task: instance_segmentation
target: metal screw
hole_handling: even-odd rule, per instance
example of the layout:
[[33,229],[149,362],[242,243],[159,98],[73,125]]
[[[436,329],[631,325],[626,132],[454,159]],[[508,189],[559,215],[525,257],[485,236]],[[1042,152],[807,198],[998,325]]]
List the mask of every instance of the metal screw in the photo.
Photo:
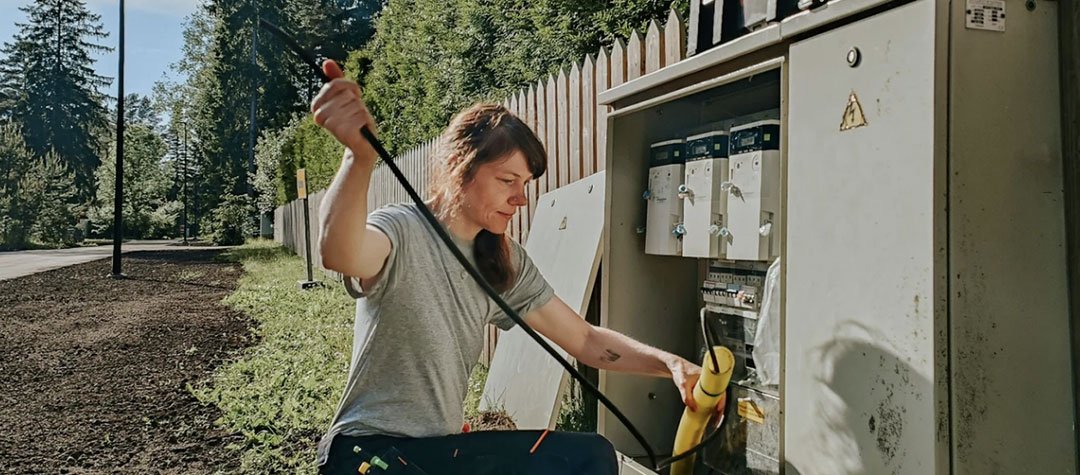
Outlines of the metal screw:
[[1026,4],[1025,5],[1027,10],[1030,11],[1034,11],[1036,8],[1036,1],[1034,0],[1027,0]]
[[860,50],[856,47],[852,47],[847,54],[846,59],[850,67],[856,67],[860,64],[861,60],[861,54]]

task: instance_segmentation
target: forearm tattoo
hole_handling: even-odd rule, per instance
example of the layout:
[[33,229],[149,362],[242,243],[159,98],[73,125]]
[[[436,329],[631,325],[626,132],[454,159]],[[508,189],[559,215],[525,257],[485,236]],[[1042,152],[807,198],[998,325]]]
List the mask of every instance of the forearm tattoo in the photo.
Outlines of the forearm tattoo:
[[610,362],[612,363],[618,360],[622,356],[609,349],[605,349],[605,355],[600,358],[604,361]]

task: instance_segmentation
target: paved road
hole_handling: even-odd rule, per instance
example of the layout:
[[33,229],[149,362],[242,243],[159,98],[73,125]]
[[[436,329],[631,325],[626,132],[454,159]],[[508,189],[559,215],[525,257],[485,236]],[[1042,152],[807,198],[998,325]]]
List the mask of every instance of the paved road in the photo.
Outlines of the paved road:
[[[0,252],[0,280],[6,280],[45,271],[100,259],[111,258],[113,250],[112,244],[93,247],[85,247],[55,250],[39,250]],[[207,247],[185,247],[177,241],[131,241],[123,243],[122,252],[164,250],[211,249]]]

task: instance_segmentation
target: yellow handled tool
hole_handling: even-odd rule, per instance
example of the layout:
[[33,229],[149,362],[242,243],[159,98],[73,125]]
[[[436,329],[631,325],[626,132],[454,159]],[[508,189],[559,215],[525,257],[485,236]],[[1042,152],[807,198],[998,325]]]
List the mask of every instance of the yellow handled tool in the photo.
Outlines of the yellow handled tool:
[[[733,354],[724,346],[714,346],[713,351],[716,358],[715,365],[710,355],[706,353],[702,366],[702,374],[694,388],[693,395],[698,410],[692,411],[689,407],[685,408],[676,436],[672,455],[678,455],[696,446],[702,439],[707,423],[727,389],[735,362]],[[671,466],[670,475],[692,475],[696,455],[675,462]]]

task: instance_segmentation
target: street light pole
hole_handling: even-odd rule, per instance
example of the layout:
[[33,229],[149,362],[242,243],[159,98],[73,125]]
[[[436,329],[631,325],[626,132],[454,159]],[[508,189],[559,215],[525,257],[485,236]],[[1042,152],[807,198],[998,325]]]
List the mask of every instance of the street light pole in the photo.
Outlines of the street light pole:
[[188,244],[189,225],[188,220],[188,187],[187,182],[189,170],[188,168],[187,145],[187,126],[186,122],[180,122],[183,128],[182,155],[181,159],[182,163],[182,180],[183,222],[184,226],[183,231],[183,243]]
[[112,272],[110,276],[115,279],[124,279],[121,266],[123,224],[122,219],[123,189],[124,129],[124,75],[125,53],[125,0],[119,0],[119,43],[117,113],[117,130],[115,168],[114,209]]
[[[259,25],[257,21],[259,17],[257,3],[253,0],[252,4],[253,14],[251,46],[251,56],[250,60],[253,73],[251,77],[252,83],[250,92],[249,129],[249,151],[246,181],[247,187],[247,194],[253,204],[255,200],[255,193],[252,181],[255,171],[255,149],[257,142],[257,126],[258,75],[257,45]],[[254,221],[257,227],[262,228],[258,217],[258,213],[256,209],[256,216],[248,216],[249,222]]]

